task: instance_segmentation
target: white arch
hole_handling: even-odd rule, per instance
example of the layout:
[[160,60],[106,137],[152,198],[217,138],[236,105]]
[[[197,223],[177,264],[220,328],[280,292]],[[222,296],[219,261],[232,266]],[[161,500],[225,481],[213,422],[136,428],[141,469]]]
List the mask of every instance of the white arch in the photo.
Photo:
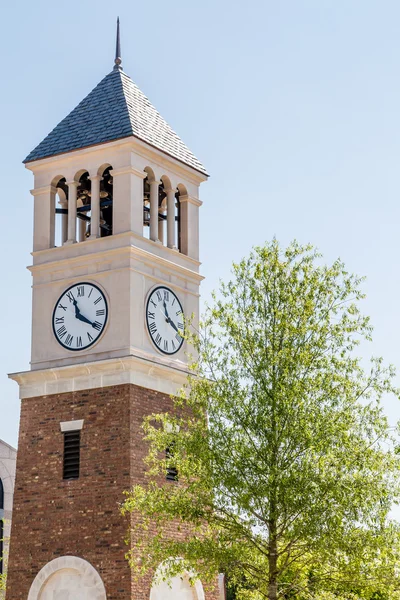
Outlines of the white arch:
[[72,572],[76,576],[77,573],[82,579],[83,584],[86,588],[90,588],[91,595],[85,597],[95,600],[106,600],[106,591],[102,580],[99,574],[93,566],[85,560],[78,557],[70,556],[63,556],[55,559],[46,564],[39,572],[36,576],[31,586],[28,596],[28,600],[41,600],[50,579],[57,574]]
[[192,586],[189,581],[191,574],[185,570],[179,575],[175,576],[168,580],[163,580],[163,572],[165,569],[164,563],[161,563],[157,569],[155,574],[154,579],[150,593],[150,600],[205,600],[205,596],[203,587],[201,581],[197,579]]

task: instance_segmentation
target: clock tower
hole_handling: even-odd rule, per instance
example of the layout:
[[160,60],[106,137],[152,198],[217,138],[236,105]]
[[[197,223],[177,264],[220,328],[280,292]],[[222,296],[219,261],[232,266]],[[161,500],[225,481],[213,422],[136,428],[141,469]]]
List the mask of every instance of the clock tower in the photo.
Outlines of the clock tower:
[[168,598],[194,600],[215,597],[205,593],[200,583],[192,588],[184,572],[170,587],[147,580],[133,581],[125,556],[128,524],[118,513],[124,490],[144,481],[146,448],[143,443],[141,425],[146,414],[170,409],[172,396],[184,382],[187,374],[186,343],[182,336],[185,315],[197,318],[199,306],[199,185],[208,178],[205,169],[122,69],[118,26],[115,67],[23,161],[34,176],[34,212],[32,277],[33,283],[31,371],[9,375],[18,383],[22,402],[7,593],[7,600],[159,600]]

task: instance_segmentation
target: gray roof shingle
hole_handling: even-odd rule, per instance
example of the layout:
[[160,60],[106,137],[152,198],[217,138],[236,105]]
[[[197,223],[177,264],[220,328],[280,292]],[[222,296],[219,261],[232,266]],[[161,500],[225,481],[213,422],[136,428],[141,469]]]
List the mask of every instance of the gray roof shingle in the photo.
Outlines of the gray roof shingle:
[[205,168],[161,116],[137,86],[122,70],[114,69],[93,89],[67,117],[63,119],[25,159],[25,163],[67,152],[127,137],[134,136],[189,166],[207,175]]

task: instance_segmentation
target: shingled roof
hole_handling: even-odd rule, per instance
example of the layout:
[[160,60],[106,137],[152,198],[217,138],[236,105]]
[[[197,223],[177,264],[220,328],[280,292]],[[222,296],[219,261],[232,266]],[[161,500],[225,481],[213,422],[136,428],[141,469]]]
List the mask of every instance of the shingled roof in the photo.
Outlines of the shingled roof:
[[205,168],[161,116],[129,76],[124,73],[121,68],[114,68],[67,117],[62,120],[36,148],[23,160],[26,163],[63,153],[127,137],[134,136],[187,165],[207,175]]

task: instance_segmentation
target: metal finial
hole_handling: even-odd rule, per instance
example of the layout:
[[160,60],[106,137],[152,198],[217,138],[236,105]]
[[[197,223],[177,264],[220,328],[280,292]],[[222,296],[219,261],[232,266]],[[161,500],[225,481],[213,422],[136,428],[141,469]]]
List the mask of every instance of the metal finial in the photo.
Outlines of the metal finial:
[[120,25],[119,16],[117,19],[117,28],[116,41],[116,45],[115,64],[114,69],[118,70],[122,70],[121,63],[122,61],[121,56],[120,35]]

